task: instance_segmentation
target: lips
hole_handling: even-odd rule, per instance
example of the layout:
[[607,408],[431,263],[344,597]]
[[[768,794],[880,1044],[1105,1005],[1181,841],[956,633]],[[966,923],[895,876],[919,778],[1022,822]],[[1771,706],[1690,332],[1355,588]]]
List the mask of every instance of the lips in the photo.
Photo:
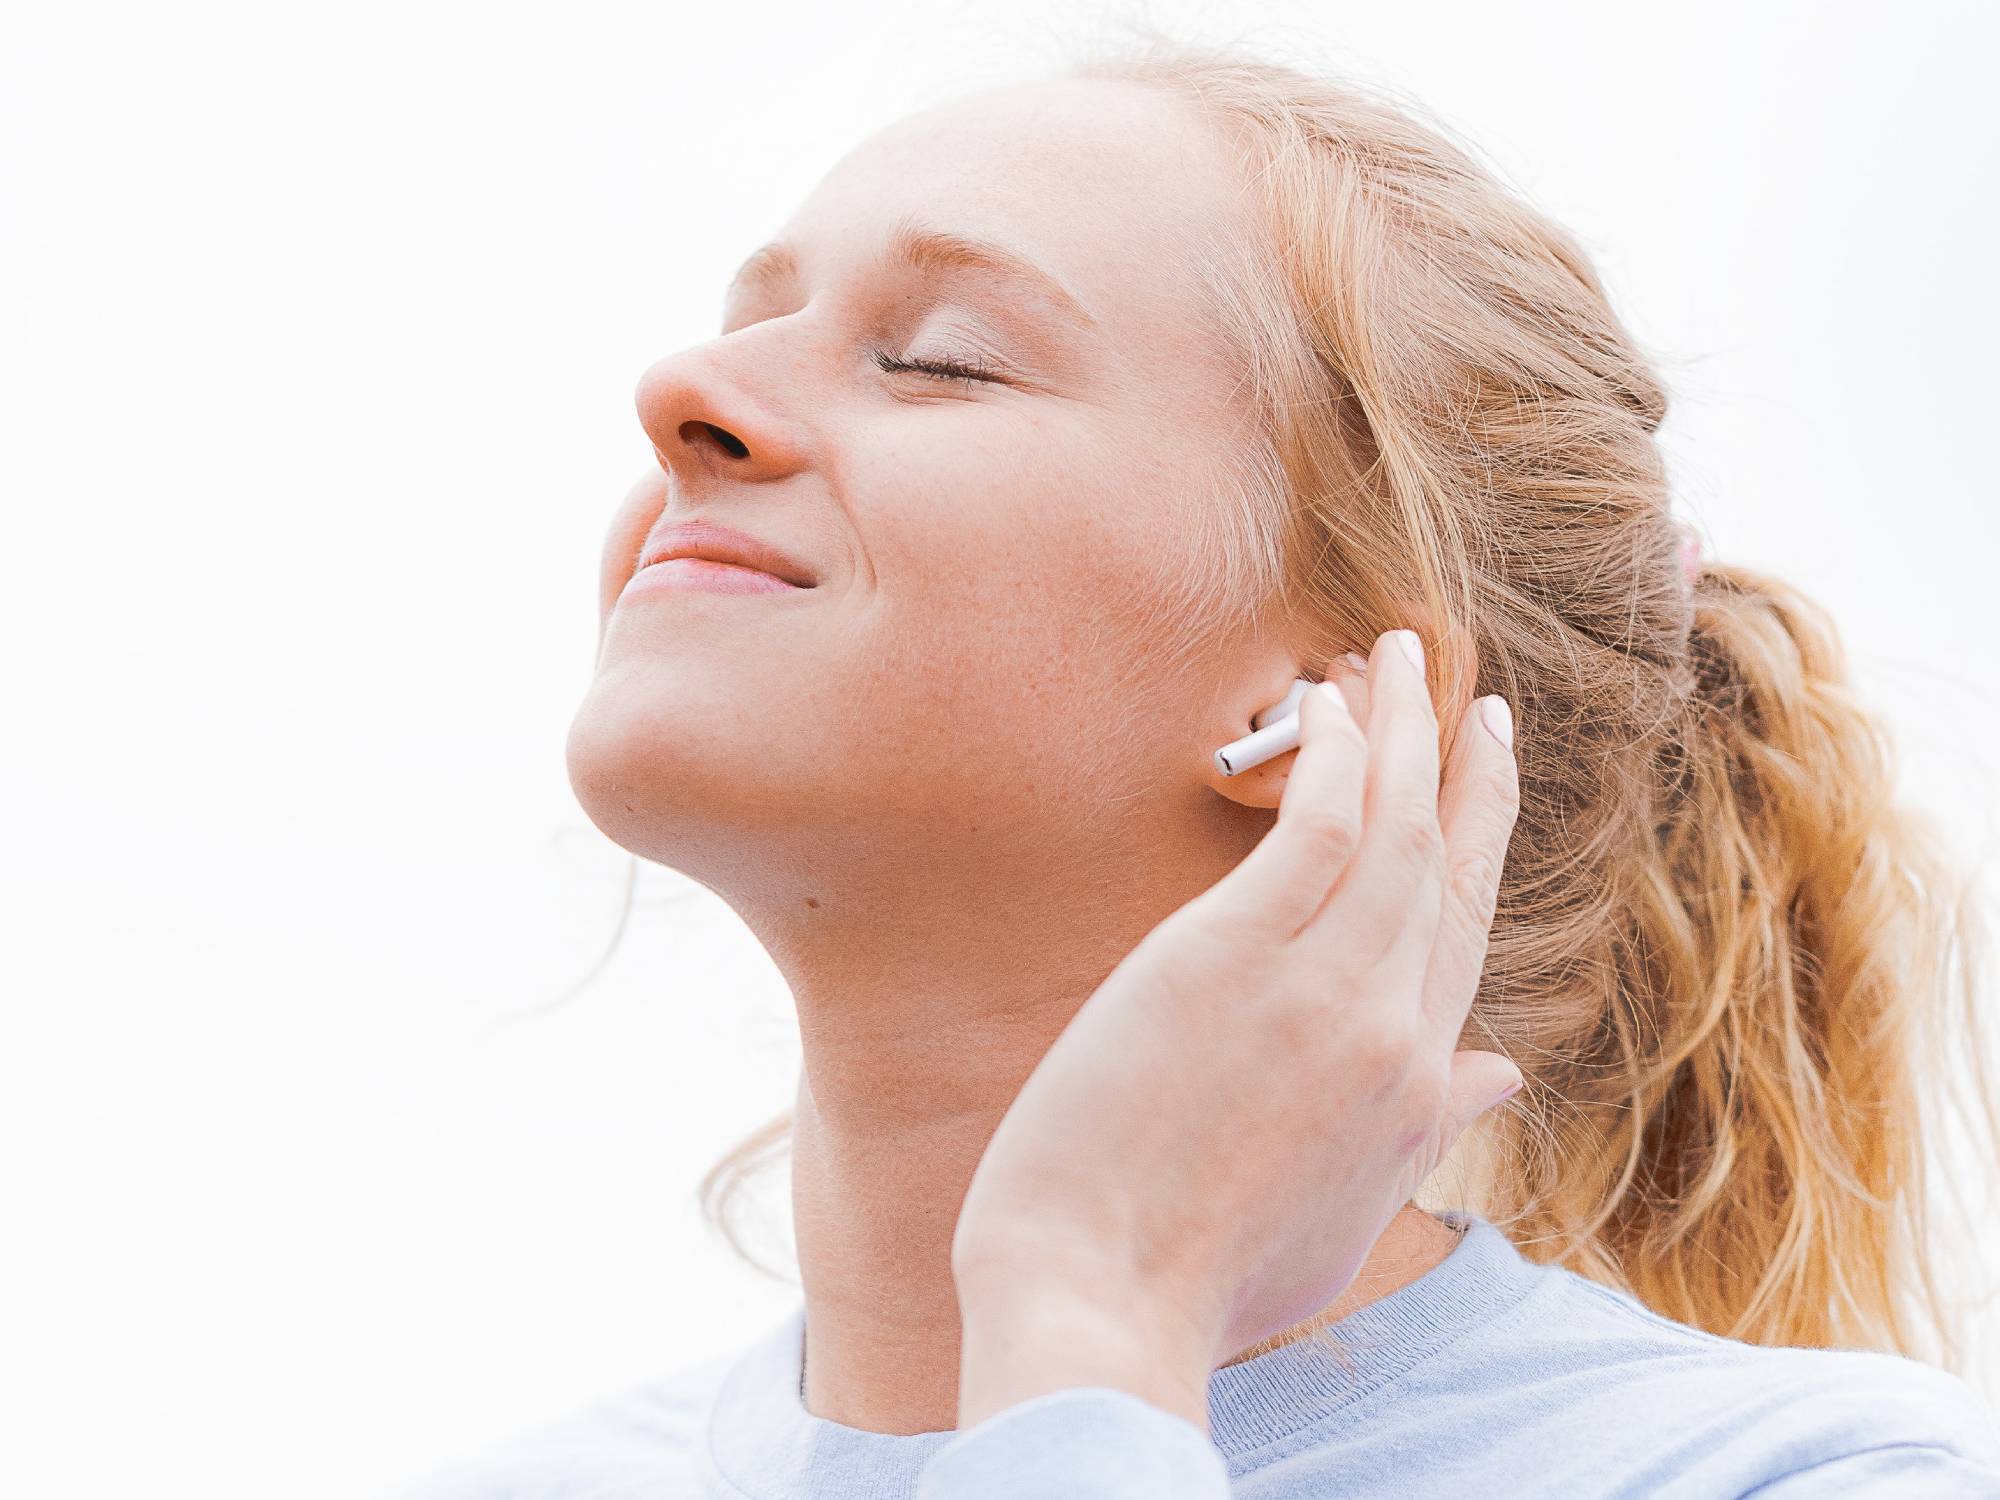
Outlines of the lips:
[[699,558],[753,569],[770,574],[797,587],[808,588],[816,586],[817,576],[802,562],[767,541],[739,530],[709,522],[684,522],[649,537],[639,563],[640,569],[673,558]]

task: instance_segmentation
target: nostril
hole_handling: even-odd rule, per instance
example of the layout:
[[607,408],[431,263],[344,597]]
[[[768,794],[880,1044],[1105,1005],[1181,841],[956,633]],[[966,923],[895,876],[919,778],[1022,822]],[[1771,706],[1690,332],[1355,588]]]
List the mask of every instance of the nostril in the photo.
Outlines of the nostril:
[[681,432],[682,439],[691,441],[705,431],[713,435],[716,440],[732,457],[741,458],[747,456],[748,447],[733,435],[711,423],[691,420],[682,425]]

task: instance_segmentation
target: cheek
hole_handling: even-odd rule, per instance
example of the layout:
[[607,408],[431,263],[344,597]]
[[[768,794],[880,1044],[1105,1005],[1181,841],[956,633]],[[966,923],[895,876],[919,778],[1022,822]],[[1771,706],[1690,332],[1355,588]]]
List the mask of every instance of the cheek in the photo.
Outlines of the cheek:
[[930,675],[1001,677],[1041,699],[1047,712],[1065,722],[1147,656],[1160,617],[1163,571],[1186,541],[1177,535],[1155,479],[1125,460],[1128,445],[1077,424],[1044,422],[1003,427],[984,411],[989,431],[941,432],[939,442],[876,448],[877,463],[853,481],[857,524],[875,571],[876,606],[894,620],[889,638],[910,652],[904,668]]

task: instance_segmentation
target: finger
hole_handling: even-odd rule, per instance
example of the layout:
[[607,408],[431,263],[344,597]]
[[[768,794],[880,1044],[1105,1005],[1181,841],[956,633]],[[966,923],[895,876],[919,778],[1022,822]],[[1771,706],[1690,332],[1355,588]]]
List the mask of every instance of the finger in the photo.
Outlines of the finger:
[[1301,742],[1283,788],[1276,821],[1246,857],[1208,893],[1242,920],[1253,924],[1278,940],[1289,940],[1319,912],[1361,836],[1363,791],[1368,753],[1367,739],[1336,688],[1321,684],[1305,692],[1299,704]]
[[1337,676],[1344,698],[1357,723],[1365,727],[1369,718],[1369,701],[1367,677],[1368,661],[1361,653],[1349,651],[1334,663],[1328,675],[1330,680]]
[[1418,988],[1429,964],[1441,900],[1443,843],[1437,812],[1439,751],[1436,720],[1425,672],[1403,654],[1393,631],[1379,636],[1369,659],[1366,787],[1364,801],[1364,831],[1335,900],[1329,903],[1318,925],[1351,957],[1373,965],[1408,972]]
[[1483,1051],[1458,1051],[1451,1059],[1446,1111],[1446,1128],[1441,1151],[1448,1152],[1457,1138],[1479,1118],[1518,1090],[1523,1080],[1519,1069],[1511,1060],[1499,1054]]
[[1445,786],[1440,797],[1440,823],[1445,842],[1443,903],[1424,987],[1424,1011],[1439,1030],[1456,1037],[1475,998],[1488,950],[1504,859],[1519,812],[1518,766],[1511,747],[1502,743],[1483,720],[1480,699],[1467,708],[1453,745]]

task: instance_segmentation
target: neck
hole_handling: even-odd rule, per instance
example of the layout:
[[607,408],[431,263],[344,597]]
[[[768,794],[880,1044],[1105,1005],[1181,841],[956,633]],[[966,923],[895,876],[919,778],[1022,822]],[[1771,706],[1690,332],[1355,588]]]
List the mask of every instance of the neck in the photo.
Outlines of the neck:
[[[810,1414],[869,1432],[902,1435],[952,1430],[956,1425],[960,1348],[959,1308],[949,1267],[957,1210],[985,1146],[1041,1050],[1020,1048],[1024,1026],[1060,1027],[1087,992],[1068,1003],[957,1027],[948,1039],[953,1066],[910,1080],[902,1091],[884,1093],[881,1067],[852,1070],[809,1050],[798,1090],[792,1161],[794,1225],[808,1325],[804,1401]],[[1321,1313],[1221,1363],[1238,1364],[1407,1285],[1443,1260],[1458,1243],[1457,1232],[1411,1204],[1394,1216],[1349,1287]],[[894,1056],[899,1041],[883,1034],[867,1044]]]
[[[809,1413],[870,1433],[946,1432],[956,1426],[961,1321],[949,1262],[959,1206],[990,1138],[1036,1064],[1103,979],[1163,918],[1223,878],[1269,829],[1270,815],[1196,789],[1184,797],[1087,797],[1026,819],[980,815],[976,841],[939,839],[939,824],[893,837],[877,816],[844,842],[831,836],[726,846],[702,876],[752,928],[783,974],[796,1007],[802,1050],[792,1150],[794,1228],[808,1327],[805,1399]],[[1457,1235],[1428,1215],[1406,1207],[1380,1238],[1348,1292],[1300,1330],[1393,1291],[1443,1259]],[[745,868],[745,848],[781,850],[784,864]]]

